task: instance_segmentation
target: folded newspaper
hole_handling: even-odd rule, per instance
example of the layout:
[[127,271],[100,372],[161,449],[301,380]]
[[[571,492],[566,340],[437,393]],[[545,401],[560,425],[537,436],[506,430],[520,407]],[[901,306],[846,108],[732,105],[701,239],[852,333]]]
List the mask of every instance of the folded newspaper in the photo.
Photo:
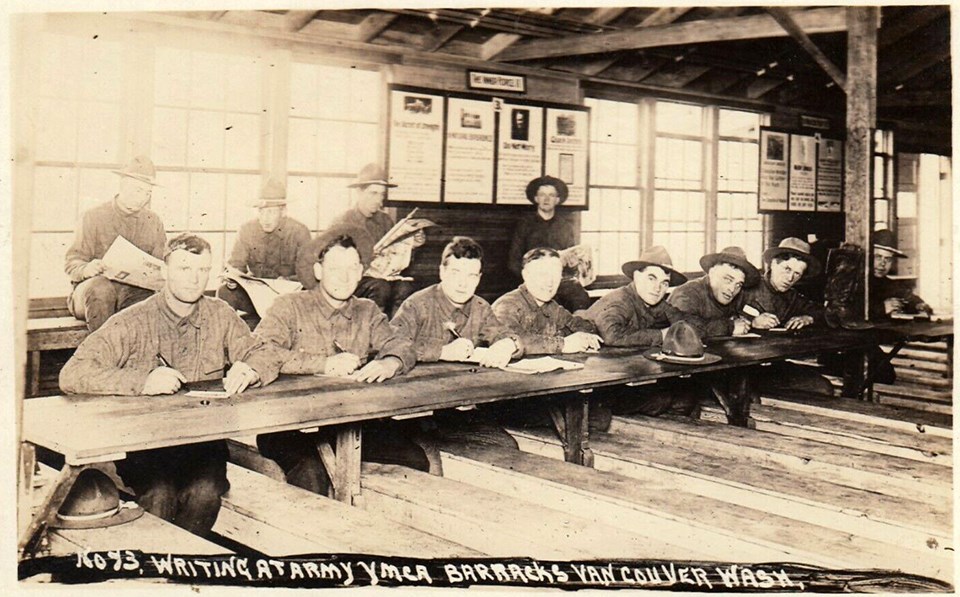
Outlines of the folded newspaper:
[[592,248],[588,245],[583,244],[570,247],[559,251],[562,262],[565,269],[576,269],[578,278],[581,285],[585,287],[593,283],[596,278],[596,273],[593,266],[593,259]]
[[282,279],[260,278],[240,271],[228,265],[220,277],[225,280],[229,279],[240,285],[247,293],[259,316],[263,318],[277,297],[302,290],[301,282]]
[[416,219],[412,217],[416,212],[416,207],[412,212],[398,222],[373,247],[374,257],[364,273],[365,276],[391,281],[405,279],[412,279],[400,275],[410,264],[413,250],[416,244],[414,235],[425,228],[436,225],[430,219]]
[[103,275],[111,280],[155,291],[160,290],[164,285],[164,280],[162,268],[163,261],[145,252],[123,237],[118,235],[101,260],[104,266]]

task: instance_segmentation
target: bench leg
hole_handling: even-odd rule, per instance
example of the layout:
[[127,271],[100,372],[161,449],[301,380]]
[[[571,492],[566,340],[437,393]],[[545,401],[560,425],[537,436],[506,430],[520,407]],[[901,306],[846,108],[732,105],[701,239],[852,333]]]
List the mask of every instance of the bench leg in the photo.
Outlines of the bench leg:
[[564,448],[565,461],[585,466],[593,467],[594,457],[589,445],[589,400],[585,391],[567,396],[563,400],[563,421],[561,438]]
[[360,423],[350,423],[338,427],[336,453],[335,451],[336,466],[331,475],[334,488],[334,498],[349,505],[354,505],[360,495],[361,448],[362,432]]
[[843,354],[843,384],[841,395],[843,397],[863,399],[863,393],[866,389],[869,395],[872,395],[872,388],[865,388],[865,369],[864,365],[865,355],[864,351],[860,350],[852,350]]

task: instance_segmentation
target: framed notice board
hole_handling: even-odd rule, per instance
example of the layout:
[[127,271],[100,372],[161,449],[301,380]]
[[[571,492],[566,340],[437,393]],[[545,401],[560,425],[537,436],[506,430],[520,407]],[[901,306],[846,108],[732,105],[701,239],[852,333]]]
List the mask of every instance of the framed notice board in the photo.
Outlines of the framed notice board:
[[524,189],[531,179],[544,175],[555,176],[568,184],[569,195],[563,207],[588,209],[589,143],[590,108],[583,106],[492,97],[488,95],[444,91],[390,84],[387,159],[390,182],[397,185],[388,192],[391,204],[450,205],[529,205]]
[[789,211],[796,212],[842,212],[843,141],[836,137],[802,133],[768,127],[761,127],[760,138],[758,189],[758,210],[762,213]]

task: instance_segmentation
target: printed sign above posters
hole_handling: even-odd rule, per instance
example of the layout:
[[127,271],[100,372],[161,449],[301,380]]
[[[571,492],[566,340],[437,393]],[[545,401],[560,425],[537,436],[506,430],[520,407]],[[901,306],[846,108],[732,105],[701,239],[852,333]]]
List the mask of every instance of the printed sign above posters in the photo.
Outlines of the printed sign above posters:
[[525,190],[529,181],[542,175],[543,159],[543,108],[536,106],[505,103],[500,115],[497,169],[497,190],[496,203],[503,204],[528,205]]
[[760,133],[760,142],[758,206],[760,212],[784,211],[838,213],[842,211],[843,141],[833,138],[825,138],[762,127]]
[[439,91],[391,84],[387,161],[390,180],[399,186],[389,191],[388,201],[430,204],[529,205],[524,192],[529,181],[546,173],[564,180],[571,191],[565,205],[579,210],[588,208],[589,107],[497,98],[473,93]]
[[816,175],[816,138],[811,136],[792,134],[790,137],[788,210],[793,211],[815,211]]
[[390,190],[388,199],[395,201],[439,203],[441,199],[441,186],[443,162],[443,126],[444,96],[414,91],[393,91],[390,101],[389,178],[397,187]]
[[584,206],[586,202],[588,148],[589,144],[588,125],[588,114],[581,111],[549,108],[546,112],[546,127],[547,131],[545,173],[563,180],[568,186],[569,194],[565,206]]

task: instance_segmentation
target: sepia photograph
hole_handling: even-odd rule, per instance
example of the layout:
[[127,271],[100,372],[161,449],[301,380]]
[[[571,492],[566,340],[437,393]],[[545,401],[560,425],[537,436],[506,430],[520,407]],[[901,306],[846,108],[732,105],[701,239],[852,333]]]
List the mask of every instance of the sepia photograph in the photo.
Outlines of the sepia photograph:
[[128,595],[137,592],[355,588],[384,594],[553,593],[577,591],[954,593],[956,580],[953,449],[955,235],[952,166],[952,4],[590,4],[357,2],[12,2],[4,7],[8,129],[2,183],[4,299],[7,463],[15,490],[5,502],[9,593]]

